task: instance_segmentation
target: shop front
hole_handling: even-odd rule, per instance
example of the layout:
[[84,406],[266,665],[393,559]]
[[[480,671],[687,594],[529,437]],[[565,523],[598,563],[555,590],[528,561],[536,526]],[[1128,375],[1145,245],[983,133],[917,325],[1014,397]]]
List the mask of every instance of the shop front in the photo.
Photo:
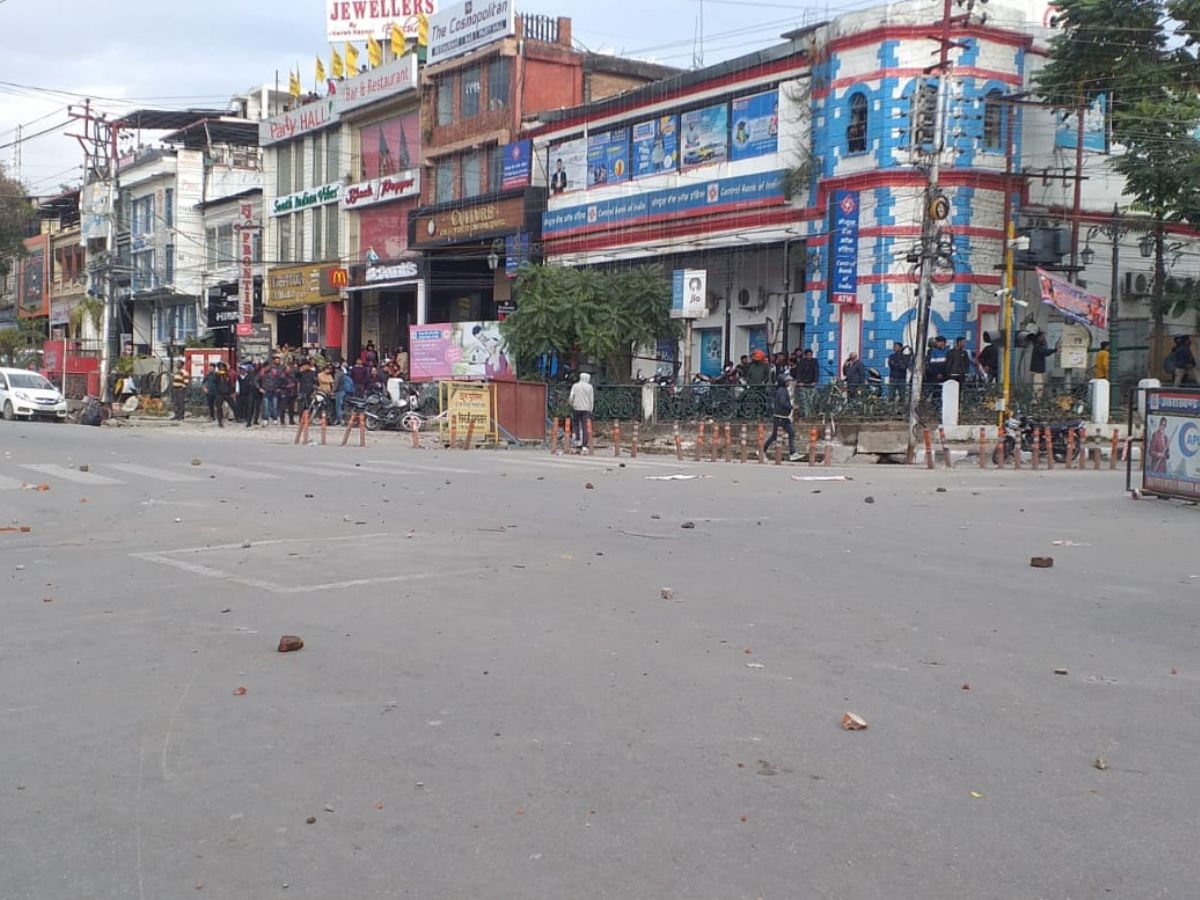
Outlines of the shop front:
[[520,264],[526,261],[535,262],[533,249],[540,245],[541,214],[545,204],[544,188],[531,187],[512,195],[496,197],[452,208],[426,207],[410,216],[410,247],[424,251],[427,267],[428,314],[424,321],[446,322],[496,320],[510,309],[513,298],[512,281]]
[[273,267],[268,273],[268,297],[265,304],[264,323],[272,325],[276,345],[302,346],[340,358],[343,346],[343,305],[338,292],[349,283],[347,270],[336,265],[324,264]]
[[[222,348],[234,346],[236,335],[235,326],[243,321],[245,309],[245,294],[242,281],[234,280],[207,287],[205,301],[205,324],[213,339],[213,345]],[[250,294],[252,315],[249,324],[261,323],[263,319],[262,294],[262,278],[251,276],[251,289]],[[238,341],[239,355],[246,358]]]
[[399,348],[408,351],[409,327],[426,321],[426,291],[423,260],[415,258],[377,260],[371,263],[351,267],[348,307],[350,316],[347,323],[348,359],[355,360],[369,341],[384,356]]

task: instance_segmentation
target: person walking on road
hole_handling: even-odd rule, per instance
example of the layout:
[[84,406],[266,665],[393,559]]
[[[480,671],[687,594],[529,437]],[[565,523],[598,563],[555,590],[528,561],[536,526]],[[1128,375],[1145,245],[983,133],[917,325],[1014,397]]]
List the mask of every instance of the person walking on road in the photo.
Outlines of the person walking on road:
[[172,377],[172,387],[173,421],[183,421],[185,417],[185,407],[187,391],[190,381],[186,371],[184,361],[178,361],[176,365],[176,369]]
[[574,435],[574,442],[582,454],[587,455],[590,451],[588,438],[590,430],[589,426],[594,408],[594,388],[591,383],[591,375],[583,372],[579,377],[579,381],[572,386],[569,396],[569,400],[572,410],[572,428]]
[[220,363],[214,377],[215,394],[217,399],[215,404],[217,424],[219,428],[224,428],[225,408],[227,404],[232,408],[232,398],[234,387],[225,363]]
[[217,369],[217,365],[212,363],[202,381],[202,390],[207,404],[210,421],[216,421],[216,405],[218,397],[216,389]]
[[790,393],[791,375],[785,374],[778,377],[773,398],[773,428],[771,434],[763,444],[763,450],[764,456],[768,449],[777,438],[780,428],[784,431],[788,438],[789,461],[796,461],[801,457],[796,453],[795,438],[795,431],[791,421],[792,412],[791,391]]

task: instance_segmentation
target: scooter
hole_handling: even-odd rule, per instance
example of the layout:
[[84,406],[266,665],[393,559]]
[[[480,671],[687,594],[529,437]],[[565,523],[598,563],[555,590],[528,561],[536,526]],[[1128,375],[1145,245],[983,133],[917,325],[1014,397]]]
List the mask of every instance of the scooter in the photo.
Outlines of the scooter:
[[[1044,449],[1043,438],[1046,429],[1050,429],[1051,439],[1051,451],[1056,462],[1063,463],[1067,461],[1068,446],[1068,434],[1072,432],[1077,433],[1085,423],[1078,419],[1063,423],[1052,424],[1023,415],[1017,411],[1004,422],[1004,451],[1006,459],[1011,459],[1018,444],[1023,452],[1032,452],[1035,440],[1039,442],[1038,446]],[[992,455],[992,464],[999,464],[999,448],[995,448]]]

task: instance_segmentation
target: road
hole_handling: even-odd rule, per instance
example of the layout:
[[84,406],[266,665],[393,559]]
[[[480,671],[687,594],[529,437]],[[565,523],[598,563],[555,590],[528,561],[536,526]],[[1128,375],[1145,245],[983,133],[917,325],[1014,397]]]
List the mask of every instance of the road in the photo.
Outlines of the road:
[[[0,526],[31,529],[0,534],[0,899],[205,898],[924,898],[928,900],[1196,897],[1198,695],[1196,507],[1125,497],[1118,472],[938,472],[882,466],[835,469],[549,457],[545,452],[413,450],[399,435],[370,436],[368,448],[293,446],[283,431],[189,428],[168,432],[0,422]],[[302,652],[276,653],[283,633],[304,637]],[[846,710],[869,722],[864,732],[839,727]],[[1053,555],[1053,569],[1030,568],[1032,555]],[[833,472],[853,481],[794,481]],[[676,471],[705,479],[649,480]]]

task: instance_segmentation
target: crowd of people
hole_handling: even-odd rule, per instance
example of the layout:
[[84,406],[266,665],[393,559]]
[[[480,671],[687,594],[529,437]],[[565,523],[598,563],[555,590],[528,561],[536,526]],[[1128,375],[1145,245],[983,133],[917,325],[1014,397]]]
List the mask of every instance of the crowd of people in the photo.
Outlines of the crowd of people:
[[[242,362],[234,373],[225,362],[212,363],[200,383],[210,420],[223,429],[226,418],[245,426],[294,425],[303,412],[311,408],[314,395],[319,391],[329,400],[322,410],[332,424],[346,424],[349,398],[385,391],[390,379],[408,379],[408,353],[399,347],[381,357],[373,342],[369,342],[352,365],[328,360],[319,354],[282,344],[268,359],[258,362]],[[191,379],[180,360],[172,380],[173,420],[182,421],[186,414],[186,398]]]

